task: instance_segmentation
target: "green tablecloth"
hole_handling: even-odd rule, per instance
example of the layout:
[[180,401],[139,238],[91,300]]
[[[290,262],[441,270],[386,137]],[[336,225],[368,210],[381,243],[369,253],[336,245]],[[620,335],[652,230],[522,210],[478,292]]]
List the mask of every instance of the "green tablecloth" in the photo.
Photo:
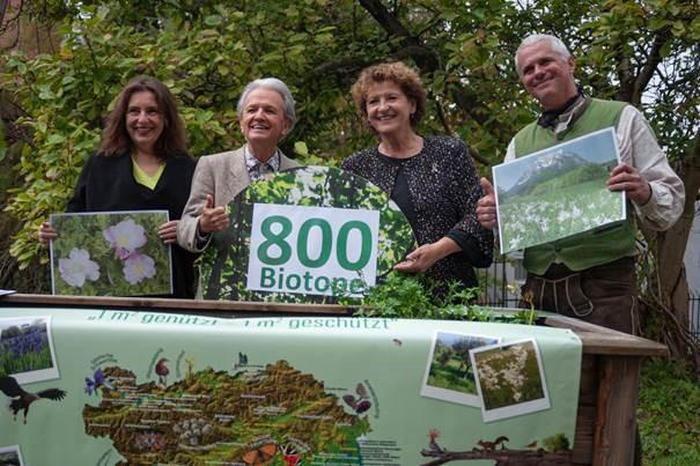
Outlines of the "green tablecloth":
[[[546,454],[573,444],[580,381],[581,345],[573,331],[508,324],[325,317],[222,319],[190,315],[129,311],[8,307],[0,309],[0,403],[0,460],[20,456],[23,465],[202,464],[250,465],[255,464],[300,465],[324,464],[403,465],[423,464],[457,451],[472,464],[492,465],[497,454]],[[501,342],[492,348],[468,348],[497,339]],[[18,412],[14,418],[10,400]]]

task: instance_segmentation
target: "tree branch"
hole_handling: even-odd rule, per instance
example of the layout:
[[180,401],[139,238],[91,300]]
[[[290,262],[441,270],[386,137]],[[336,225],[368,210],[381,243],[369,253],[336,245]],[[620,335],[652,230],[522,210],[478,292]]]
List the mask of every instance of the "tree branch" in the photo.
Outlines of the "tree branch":
[[6,20],[5,17],[7,13],[7,8],[9,4],[9,0],[0,2],[0,36],[11,30],[14,23],[18,23],[14,26],[16,29],[16,33],[12,43],[1,49],[4,50],[11,50],[15,48],[19,42],[20,36],[20,28],[21,24],[19,20],[23,7],[23,2],[20,2],[17,12],[13,17]]
[[656,34],[646,61],[640,72],[634,80],[630,103],[638,107],[641,102],[641,97],[649,82],[652,78],[659,64],[662,60],[661,53],[661,48],[671,39],[670,28],[663,28]]
[[631,103],[634,90],[634,75],[631,70],[632,66],[629,57],[623,56],[619,56],[619,65],[617,69],[617,73],[620,83],[620,87],[618,93],[617,98],[622,101]]
[[475,147],[471,146],[469,146],[469,155],[476,161],[489,168],[492,164],[492,162],[488,160],[483,156],[480,153]]
[[[433,49],[427,47],[416,37],[412,35],[408,29],[404,27],[398,19],[389,12],[379,0],[360,0],[360,3],[389,35],[398,38],[401,48],[395,51],[394,57],[398,59],[410,58],[416,63],[422,74],[431,74],[441,68],[439,57]],[[477,96],[468,92],[462,85],[450,84],[448,90],[459,108],[469,116],[480,124],[485,125],[487,118],[483,115],[473,111],[480,106]]]
[[[422,72],[433,72],[439,68],[439,60],[437,55],[433,50],[426,47],[415,37],[411,33],[398,19],[387,10],[380,0],[360,0],[360,3],[365,9],[389,35],[398,38],[402,47],[408,50],[412,50],[415,55],[411,55],[415,62]],[[421,53],[417,52],[422,49]]]
[[360,3],[389,34],[400,37],[406,40],[411,38],[410,32],[399,22],[397,18],[390,13],[379,0],[360,0]]
[[5,21],[5,16],[7,13],[7,7],[9,3],[8,1],[3,1],[5,2],[0,3],[0,35],[5,33],[10,27],[12,23],[19,21],[20,16],[22,12],[23,2],[21,2],[18,9],[16,14],[12,17],[6,20]]
[[10,0],[0,0],[0,25],[4,23],[4,18],[9,1]]
[[452,134],[452,130],[443,110],[442,106],[437,98],[433,98],[438,117],[441,123],[446,134]]

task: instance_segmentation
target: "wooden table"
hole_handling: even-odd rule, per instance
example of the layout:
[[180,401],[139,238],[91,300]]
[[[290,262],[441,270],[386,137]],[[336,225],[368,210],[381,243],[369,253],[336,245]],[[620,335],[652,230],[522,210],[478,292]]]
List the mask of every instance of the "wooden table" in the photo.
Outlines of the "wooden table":
[[[655,342],[562,316],[550,316],[545,318],[545,326],[572,329],[582,341],[583,358],[576,432],[573,448],[572,463],[576,465],[611,466],[633,465],[635,446],[636,408],[638,398],[641,362],[644,357],[669,355],[665,346]],[[169,312],[199,313],[231,318],[275,315],[280,316],[306,315],[351,316],[354,309],[337,305],[210,301],[199,301],[171,299],[57,296],[46,295],[14,294],[0,298],[0,305],[39,307],[112,308]]]

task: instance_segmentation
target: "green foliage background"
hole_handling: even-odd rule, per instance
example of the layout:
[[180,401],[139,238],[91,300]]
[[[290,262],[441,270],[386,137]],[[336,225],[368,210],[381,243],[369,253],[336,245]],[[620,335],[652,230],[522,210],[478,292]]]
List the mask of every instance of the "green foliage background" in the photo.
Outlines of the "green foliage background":
[[[60,236],[52,242],[54,293],[58,295],[114,296],[165,295],[171,293],[171,267],[170,248],[161,241],[158,235],[158,227],[168,221],[168,211],[154,213],[70,214],[55,215],[51,217],[51,223]],[[151,278],[147,278],[137,284],[133,285],[126,281],[123,270],[124,262],[117,257],[114,250],[102,235],[103,230],[131,217],[136,223],[144,228],[147,241],[143,247],[139,248],[139,252],[151,257],[155,263],[156,274]],[[100,275],[97,281],[86,280],[83,287],[73,287],[63,280],[59,271],[59,259],[68,257],[73,248],[81,248],[87,250],[90,255],[90,259],[100,266]]]
[[[537,108],[518,85],[511,58],[521,38],[529,32],[555,32],[569,45],[577,60],[577,75],[585,89],[597,97],[627,100],[642,109],[672,160],[700,168],[696,147],[700,137],[700,4],[695,0],[533,0],[523,1],[483,0],[458,1],[448,0],[320,0],[233,2],[194,0],[137,2],[133,0],[81,1],[46,0],[23,2],[28,21],[52,26],[51,54],[37,55],[17,50],[2,52],[1,93],[19,119],[2,115],[4,139],[0,139],[1,186],[16,188],[2,199],[5,209],[20,225],[20,229],[3,228],[3,235],[13,235],[11,252],[25,268],[49,257],[32,236],[40,222],[53,212],[62,212],[84,162],[97,145],[104,115],[117,92],[131,76],[146,72],[166,81],[176,95],[187,127],[192,153],[197,156],[239,146],[242,140],[235,123],[235,101],[245,81],[265,75],[275,75],[289,83],[298,103],[299,122],[283,148],[305,162],[335,164],[349,153],[374,141],[355,114],[348,90],[359,69],[378,60],[401,59],[418,66],[429,91],[429,108],[420,131],[453,133],[467,140],[482,169],[501,161],[509,138],[533,117]],[[700,464],[700,433],[697,429],[699,385],[696,376],[660,363],[644,373],[640,420],[646,459],[651,464]],[[383,304],[393,296],[387,292],[373,301],[374,307],[407,317],[425,315],[417,305],[402,313],[403,306]],[[416,287],[394,285],[392,289],[412,297]],[[21,283],[25,291],[35,291],[40,282]],[[664,261],[661,273],[674,264]]]
[[273,75],[287,81],[296,97],[299,122],[282,149],[309,163],[334,165],[350,153],[375,141],[354,111],[348,89],[361,68],[381,60],[400,59],[419,67],[429,93],[429,109],[419,131],[426,133],[452,133],[468,141],[482,168],[501,160],[509,138],[536,114],[536,106],[523,92],[513,68],[512,56],[522,36],[535,31],[554,32],[569,44],[577,59],[578,74],[585,88],[600,98],[614,97],[633,102],[644,109],[672,158],[684,158],[692,147],[694,134],[698,131],[700,7],[695,0],[611,0],[506,2],[501,0],[443,1],[322,0],[234,2],[199,0],[136,2],[132,0],[69,2],[48,0],[39,3],[24,2],[29,20],[53,25],[53,53],[33,55],[15,49],[3,55],[0,85],[19,118],[12,121],[7,144],[0,147],[0,157],[11,156],[18,182],[5,209],[23,223],[14,238],[11,252],[25,268],[40,251],[33,234],[42,219],[63,209],[85,160],[98,144],[103,118],[118,90],[134,75],[145,73],[161,78],[177,96],[189,136],[191,152],[196,156],[240,146],[242,138],[236,127],[235,103],[243,86],[252,79]]
[[680,466],[700,464],[700,423],[698,423],[698,414],[700,410],[700,381],[690,368],[681,363],[657,359],[646,361],[642,369],[641,389],[638,410],[638,421],[642,439],[645,464],[657,466]]

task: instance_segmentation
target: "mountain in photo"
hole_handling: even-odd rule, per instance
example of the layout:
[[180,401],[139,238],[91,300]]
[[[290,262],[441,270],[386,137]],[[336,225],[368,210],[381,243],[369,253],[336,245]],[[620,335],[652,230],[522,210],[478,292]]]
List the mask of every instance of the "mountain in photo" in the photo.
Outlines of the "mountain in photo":
[[536,158],[528,167],[510,189],[501,191],[499,195],[511,197],[516,196],[524,196],[546,192],[559,188],[563,188],[600,178],[606,179],[609,170],[608,163],[598,164],[588,161],[576,153],[563,150],[559,150],[544,157]]

